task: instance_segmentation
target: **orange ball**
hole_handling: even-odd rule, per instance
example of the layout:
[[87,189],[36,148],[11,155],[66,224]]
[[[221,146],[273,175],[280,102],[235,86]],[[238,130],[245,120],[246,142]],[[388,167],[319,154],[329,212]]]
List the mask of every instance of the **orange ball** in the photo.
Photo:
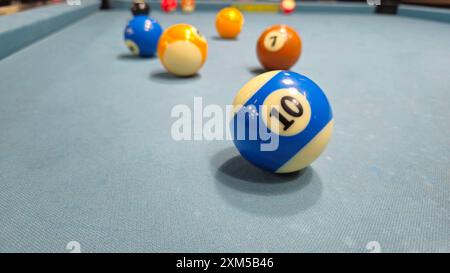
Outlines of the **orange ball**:
[[218,34],[223,38],[230,39],[237,37],[241,31],[244,23],[244,17],[242,13],[237,9],[233,7],[227,7],[220,10],[216,16],[216,21],[215,23]]
[[205,37],[194,27],[188,24],[177,24],[166,29],[160,38],[158,45],[158,55],[161,62],[167,71],[178,76],[190,76],[196,74],[203,65],[207,57],[208,46]]
[[257,43],[257,55],[260,62],[266,70],[289,70],[298,60],[301,54],[302,48],[302,43],[300,37],[294,29],[286,25],[274,25],[264,31],[260,36]]

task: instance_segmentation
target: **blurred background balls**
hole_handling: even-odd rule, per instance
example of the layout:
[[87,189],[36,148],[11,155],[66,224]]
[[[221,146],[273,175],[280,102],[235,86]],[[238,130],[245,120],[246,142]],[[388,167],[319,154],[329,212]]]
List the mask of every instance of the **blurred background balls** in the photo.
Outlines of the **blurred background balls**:
[[133,15],[133,16],[142,15],[149,15],[151,10],[149,4],[143,0],[134,0],[132,3],[131,7],[131,11]]
[[244,22],[244,17],[242,13],[237,9],[233,7],[228,7],[219,11],[216,16],[216,22],[215,20],[216,29],[220,37],[228,39],[236,38],[240,33],[242,29]]
[[195,4],[196,6],[195,0],[181,0],[181,8],[184,13],[190,13],[194,11],[195,11]]
[[296,7],[296,4],[295,0],[282,0],[280,3],[280,9],[284,14],[288,14],[293,13]]
[[177,0],[161,0],[161,5],[160,3],[161,8],[164,12],[169,13],[176,11],[177,7]]

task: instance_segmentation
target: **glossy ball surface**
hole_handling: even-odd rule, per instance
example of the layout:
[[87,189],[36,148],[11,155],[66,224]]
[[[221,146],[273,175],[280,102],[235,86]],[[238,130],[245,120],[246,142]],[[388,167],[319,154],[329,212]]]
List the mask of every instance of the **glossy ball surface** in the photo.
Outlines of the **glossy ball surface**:
[[266,29],[260,36],[257,42],[257,55],[260,62],[265,69],[270,70],[288,70],[297,62],[300,57],[302,49],[302,42],[300,37],[294,29],[286,25],[275,25]]
[[170,27],[162,34],[158,47],[158,55],[162,64],[168,72],[178,76],[191,76],[197,73],[198,71],[203,65],[207,58],[208,46],[206,39],[195,27],[187,24],[177,24]]
[[261,168],[272,172],[283,173],[295,172],[304,168],[312,163],[324,150],[331,136],[333,127],[333,115],[328,99],[320,87],[307,77],[291,71],[270,71],[253,78],[240,89],[233,102],[234,110],[231,125],[231,129],[234,143],[242,156],[253,164]]
[[162,29],[159,23],[155,19],[148,17],[144,15],[139,15],[131,19],[127,25],[124,32],[124,37],[125,43],[133,55],[137,55],[143,57],[151,57],[155,55],[160,37],[162,33]]
[[228,7],[219,11],[216,16],[215,26],[218,33],[220,37],[227,39],[232,39],[237,37],[240,33],[242,29],[244,22],[244,17],[242,13],[237,9],[233,7]]

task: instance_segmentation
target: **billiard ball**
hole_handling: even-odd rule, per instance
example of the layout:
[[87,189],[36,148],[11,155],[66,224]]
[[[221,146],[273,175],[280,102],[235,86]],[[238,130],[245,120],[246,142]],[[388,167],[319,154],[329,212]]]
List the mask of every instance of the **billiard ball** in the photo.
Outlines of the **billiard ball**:
[[230,124],[234,143],[242,156],[256,166],[269,171],[279,173],[286,173],[298,171],[311,164],[324,150],[331,136],[333,127],[333,114],[327,97],[318,85],[308,78],[295,72],[278,70],[267,72],[255,77],[241,88],[234,99],[233,106],[234,111]]
[[160,5],[162,10],[167,13],[170,13],[176,10],[177,8],[177,0],[161,0],[161,4]]
[[181,7],[182,11],[186,13],[190,13],[194,11],[196,5],[195,0],[182,0],[181,3]]
[[294,29],[286,25],[274,25],[265,30],[260,36],[257,43],[257,55],[260,62],[266,70],[289,70],[298,60],[301,54],[302,44],[300,37]]
[[162,32],[162,29],[160,25],[155,19],[148,17],[144,15],[139,15],[131,19],[125,29],[124,34],[125,43],[130,50],[132,54],[141,56],[142,57],[150,57],[155,55],[157,48],[158,42]]
[[178,76],[191,76],[197,73],[206,60],[208,48],[207,42],[205,38],[195,27],[188,24],[177,24],[170,27],[162,34],[158,47],[158,55],[162,64],[168,72]]
[[135,0],[132,2],[131,11],[133,15],[133,16],[142,15],[149,15],[150,13],[150,7],[148,3],[143,0]]
[[227,39],[231,39],[237,37],[241,31],[244,23],[244,17],[242,13],[237,9],[233,7],[224,8],[217,13],[215,23],[216,29],[220,37]]
[[280,7],[281,11],[285,14],[289,14],[293,12],[294,11],[296,7],[296,3],[295,0],[281,0],[280,3]]

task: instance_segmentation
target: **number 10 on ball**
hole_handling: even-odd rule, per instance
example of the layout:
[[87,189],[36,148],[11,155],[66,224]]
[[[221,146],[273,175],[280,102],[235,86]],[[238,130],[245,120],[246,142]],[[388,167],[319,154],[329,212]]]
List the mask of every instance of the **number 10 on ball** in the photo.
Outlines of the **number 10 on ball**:
[[[307,77],[291,71],[270,71],[255,77],[242,87],[233,101],[234,113],[231,122],[231,129],[234,143],[242,156],[255,165],[261,168],[272,172],[283,173],[295,172],[304,168],[313,162],[324,150],[331,136],[333,127],[333,116],[330,104],[325,94],[320,87]],[[271,143],[277,145],[272,149],[263,149],[263,145]]]

